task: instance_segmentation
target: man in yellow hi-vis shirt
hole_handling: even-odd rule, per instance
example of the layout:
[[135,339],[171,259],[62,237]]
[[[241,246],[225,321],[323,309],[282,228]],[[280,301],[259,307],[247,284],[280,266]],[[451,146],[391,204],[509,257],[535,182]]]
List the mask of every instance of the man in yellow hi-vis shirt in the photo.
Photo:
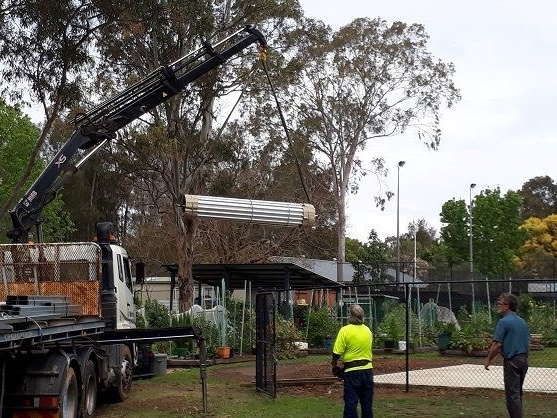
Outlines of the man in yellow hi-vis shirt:
[[[373,418],[372,408],[373,394],[372,349],[373,337],[371,330],[363,323],[364,317],[364,312],[360,305],[351,305],[349,309],[349,324],[339,330],[333,349],[332,362],[333,375],[344,378],[344,418],[358,418],[357,407],[359,401],[361,405],[362,418]],[[340,358],[343,363],[343,369],[337,365]]]

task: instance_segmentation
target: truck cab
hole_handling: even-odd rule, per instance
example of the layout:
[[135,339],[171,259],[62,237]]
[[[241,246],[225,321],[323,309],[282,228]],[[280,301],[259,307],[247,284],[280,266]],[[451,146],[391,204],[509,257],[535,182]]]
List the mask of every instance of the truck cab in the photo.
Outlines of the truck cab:
[[97,242],[101,248],[102,260],[101,266],[102,288],[102,310],[104,319],[107,321],[107,327],[114,329],[127,329],[136,327],[135,323],[136,319],[133,292],[133,281],[132,277],[129,257],[127,251],[119,245],[112,231],[113,225],[108,222],[97,223]]

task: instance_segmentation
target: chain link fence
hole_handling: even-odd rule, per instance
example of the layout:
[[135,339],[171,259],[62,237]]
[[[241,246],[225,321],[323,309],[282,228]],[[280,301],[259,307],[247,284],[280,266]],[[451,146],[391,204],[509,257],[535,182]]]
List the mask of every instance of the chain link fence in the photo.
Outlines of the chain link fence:
[[366,322],[374,332],[375,368],[376,383],[406,386],[432,386],[441,387],[503,389],[503,374],[502,359],[500,355],[489,370],[485,370],[483,366],[496,324],[499,318],[495,302],[501,293],[511,291],[519,298],[518,314],[527,321],[530,332],[529,362],[530,366],[524,385],[524,391],[541,392],[557,392],[557,281],[535,279],[509,280],[484,280],[461,280],[397,284],[361,284],[347,287],[342,291],[338,306],[338,318],[341,323],[346,323],[348,306],[353,303],[361,304],[366,313]]

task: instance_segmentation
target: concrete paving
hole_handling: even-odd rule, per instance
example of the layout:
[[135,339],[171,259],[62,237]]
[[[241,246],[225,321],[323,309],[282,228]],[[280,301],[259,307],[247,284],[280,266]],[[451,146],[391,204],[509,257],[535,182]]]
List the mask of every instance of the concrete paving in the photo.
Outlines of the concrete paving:
[[[471,364],[465,364],[453,366],[410,371],[409,376],[410,385],[423,386],[451,387],[458,388],[477,388],[504,389],[503,376],[503,366],[490,366],[490,370],[485,370],[483,365]],[[524,391],[535,392],[557,393],[557,368],[549,368],[529,367],[524,384]],[[380,383],[406,385],[406,372],[402,372],[374,376],[375,383]]]

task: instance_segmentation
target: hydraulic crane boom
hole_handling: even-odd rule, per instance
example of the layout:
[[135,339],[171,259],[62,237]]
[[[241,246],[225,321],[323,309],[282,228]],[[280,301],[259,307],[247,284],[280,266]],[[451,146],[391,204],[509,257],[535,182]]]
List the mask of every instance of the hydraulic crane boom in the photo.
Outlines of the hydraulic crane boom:
[[53,200],[63,184],[64,173],[74,173],[110,139],[114,138],[117,131],[144,114],[182,91],[186,86],[256,42],[262,47],[266,47],[266,42],[262,33],[252,26],[247,26],[214,45],[206,43],[201,47],[171,64],[155,70],[143,79],[112,98],[102,103],[76,119],[77,128],[68,140],[22,198],[10,212],[13,228],[6,234],[14,243],[27,242],[30,228],[40,223],[39,218],[44,207]]

